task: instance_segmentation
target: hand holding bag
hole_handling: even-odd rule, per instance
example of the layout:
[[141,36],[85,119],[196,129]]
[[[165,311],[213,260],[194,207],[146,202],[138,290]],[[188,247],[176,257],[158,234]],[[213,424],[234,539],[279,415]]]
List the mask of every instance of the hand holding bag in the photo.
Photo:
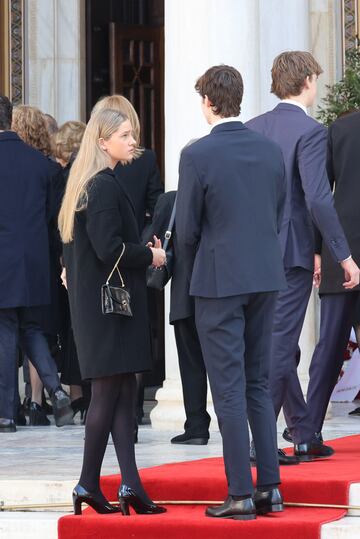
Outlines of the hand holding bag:
[[146,279],[148,287],[153,288],[159,290],[163,290],[165,286],[172,276],[174,259],[173,246],[169,246],[169,243],[172,236],[172,232],[174,224],[176,211],[176,197],[175,199],[169,223],[168,228],[165,233],[165,239],[163,247],[166,253],[166,261],[164,265],[160,267],[149,266],[147,269]]
[[[105,284],[101,288],[101,305],[103,314],[114,314],[132,317],[132,313],[130,303],[130,293],[125,287],[125,285],[118,267],[118,265],[125,251],[125,244],[123,244],[122,251]],[[112,286],[109,282],[115,270],[117,270],[121,283],[121,287]]]

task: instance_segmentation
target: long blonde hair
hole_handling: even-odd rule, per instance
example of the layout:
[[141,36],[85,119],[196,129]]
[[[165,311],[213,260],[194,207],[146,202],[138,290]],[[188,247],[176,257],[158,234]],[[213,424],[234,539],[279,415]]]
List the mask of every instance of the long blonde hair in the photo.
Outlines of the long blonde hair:
[[61,236],[63,242],[68,243],[72,241],[73,237],[75,213],[84,209],[87,204],[87,194],[88,184],[97,173],[108,167],[110,163],[108,155],[100,148],[99,141],[100,137],[107,141],[128,117],[114,110],[106,109],[102,109],[92,115],[86,127],[78,154],[71,168],[70,173],[60,211],[58,223]]
[[[130,121],[132,127],[133,133],[136,143],[133,159],[135,159],[141,156],[144,150],[144,149],[140,147],[140,123],[139,118],[135,109],[129,100],[123,96],[118,94],[115,94],[110,96],[106,96],[100,99],[95,105],[92,110],[92,114],[94,114],[100,110],[105,108],[115,110],[126,116]],[[126,161],[121,161],[122,164],[126,164]]]

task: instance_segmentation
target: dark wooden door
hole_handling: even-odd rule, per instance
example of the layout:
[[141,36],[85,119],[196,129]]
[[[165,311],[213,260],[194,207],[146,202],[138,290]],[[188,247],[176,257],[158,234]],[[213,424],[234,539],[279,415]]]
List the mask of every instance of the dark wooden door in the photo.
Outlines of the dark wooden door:
[[138,113],[141,127],[141,143],[144,147],[153,149],[156,153],[163,177],[164,167],[164,116],[163,112],[164,106],[163,90],[164,68],[164,33],[162,27],[127,25],[114,22],[110,24],[110,93],[120,93],[129,99]]

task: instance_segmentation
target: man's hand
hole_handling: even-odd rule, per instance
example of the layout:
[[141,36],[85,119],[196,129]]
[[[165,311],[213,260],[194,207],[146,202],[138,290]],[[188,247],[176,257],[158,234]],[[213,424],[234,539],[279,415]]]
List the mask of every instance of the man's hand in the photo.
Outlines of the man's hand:
[[314,266],[313,281],[313,285],[317,288],[319,288],[321,283],[321,255],[317,254],[315,254],[314,259]]
[[344,289],[351,289],[358,285],[359,285],[359,277],[360,271],[357,265],[351,257],[349,259],[341,262],[340,264],[344,271],[345,282],[343,284]]

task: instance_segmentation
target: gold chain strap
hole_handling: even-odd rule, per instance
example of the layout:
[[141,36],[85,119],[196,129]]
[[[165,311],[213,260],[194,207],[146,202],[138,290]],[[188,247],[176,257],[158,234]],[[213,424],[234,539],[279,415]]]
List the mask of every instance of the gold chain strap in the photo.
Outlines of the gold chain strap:
[[123,243],[122,251],[113,268],[107,279],[106,284],[109,284],[109,282],[115,270],[117,270],[121,283],[121,287],[124,288],[125,286],[122,276],[119,270],[118,265],[124,253],[125,249],[125,244]]

